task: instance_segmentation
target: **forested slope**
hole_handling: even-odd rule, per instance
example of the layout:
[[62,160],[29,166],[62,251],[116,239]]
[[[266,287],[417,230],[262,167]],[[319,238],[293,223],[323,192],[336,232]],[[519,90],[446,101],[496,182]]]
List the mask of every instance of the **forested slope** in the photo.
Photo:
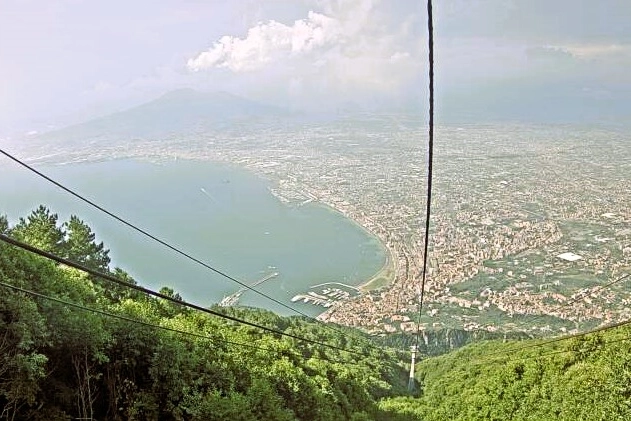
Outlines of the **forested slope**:
[[[378,399],[404,393],[407,375],[393,351],[374,346],[368,337],[355,330],[333,330],[299,317],[283,318],[266,311],[243,309],[230,309],[231,315],[287,333],[353,351],[351,353],[298,341],[294,339],[231,322],[120,286],[110,284],[78,270],[45,259],[5,243],[0,244],[0,336],[0,418],[43,420],[90,419],[185,420],[302,420],[391,419],[390,415],[378,407]],[[133,280],[120,269],[110,270],[108,252],[102,243],[97,243],[90,228],[76,216],[62,224],[46,207],[41,207],[12,227],[0,217],[0,232],[91,268],[114,274],[132,284]],[[175,298],[180,297],[168,287],[160,292]],[[60,301],[99,311],[89,311]]]
[[631,330],[627,325],[601,332],[551,343],[545,340],[510,342],[492,341],[472,344],[446,355],[430,358],[420,363],[416,372],[422,387],[421,398],[396,398],[383,401],[380,407],[424,421],[455,420],[631,420]]
[[[361,332],[340,327],[332,329],[299,317],[280,317],[267,311],[239,308],[218,311],[290,335],[328,344],[329,348],[225,320],[120,285],[110,284],[76,269],[61,265],[0,241],[0,419],[66,420],[79,418],[101,420],[313,420],[622,420],[631,419],[631,328],[626,326],[561,341],[490,341],[475,343],[443,356],[422,359],[416,368],[419,387],[414,397],[405,396],[406,372],[401,363],[409,357],[375,342]],[[0,233],[136,284],[122,269],[110,269],[108,252],[85,223],[75,217],[62,224],[43,206],[12,227],[0,216]],[[160,291],[170,298],[180,299],[176,292],[166,287]]]

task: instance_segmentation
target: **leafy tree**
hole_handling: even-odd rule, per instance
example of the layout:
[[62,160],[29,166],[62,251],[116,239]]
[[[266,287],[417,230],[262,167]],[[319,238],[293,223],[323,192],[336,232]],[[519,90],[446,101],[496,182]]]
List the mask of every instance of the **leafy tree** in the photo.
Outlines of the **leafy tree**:
[[[0,287],[0,418],[14,419],[22,410],[24,406],[34,405],[40,391],[40,381],[44,376],[47,357],[37,349],[48,340],[48,330],[45,319],[40,313],[36,303],[30,298],[19,292]],[[0,282],[23,287],[28,285],[24,278],[31,278],[33,272],[49,273],[50,265],[39,265],[36,259],[5,244],[0,244]]]
[[65,234],[63,230],[57,226],[58,219],[58,215],[51,213],[49,209],[41,205],[26,218],[20,218],[18,224],[11,230],[11,234],[16,238],[34,246],[50,252],[59,252],[63,245]]
[[[372,351],[366,358],[332,350],[326,350],[190,310],[166,300],[150,297],[121,285],[106,284],[80,271],[50,261],[5,244],[0,244],[0,281],[12,285],[83,306],[112,313],[133,320],[116,319],[1,287],[0,300],[0,419],[64,420],[78,418],[125,420],[193,419],[278,420],[360,420],[376,418],[381,412],[375,400],[393,394],[405,381],[405,372],[392,352]],[[40,207],[14,227],[10,227],[6,218],[0,217],[0,230],[32,244],[62,255],[99,270],[108,271],[108,252],[102,243],[97,244],[89,226],[75,216],[59,227],[57,216],[44,207]],[[296,335],[357,350],[366,350],[370,338],[350,329],[338,334],[300,317],[281,317],[267,311],[239,308],[222,310],[238,317]],[[136,283],[121,269],[115,268],[112,273],[131,285]],[[181,296],[171,288],[162,288],[162,293],[179,301]],[[160,327],[202,335],[194,337],[160,329]],[[318,358],[335,360],[331,364]]]
[[[103,295],[106,300],[113,302],[121,302],[127,299],[132,299],[140,301],[143,301],[145,296],[140,292],[122,285],[110,283],[103,287]],[[131,285],[137,285],[136,281],[126,272],[122,269],[117,267],[110,273],[115,277],[120,280]]]
[[2,215],[0,215],[0,232],[1,234],[5,234],[8,232],[9,224],[7,219],[6,216]]
[[196,394],[187,396],[185,404],[187,413],[191,415],[191,419],[197,421],[221,421],[225,420],[246,421],[253,421],[257,420],[249,407],[247,398],[239,393],[233,392],[224,395],[218,391],[213,391],[202,395]]
[[[186,312],[185,307],[179,305],[165,299],[158,299],[158,310],[163,317],[172,317],[176,315],[181,312]],[[163,287],[158,291],[162,294],[176,300],[181,301],[183,300],[179,293],[175,292],[172,288],[168,287]]]
[[65,230],[65,237],[63,245],[64,257],[93,269],[107,272],[110,261],[109,255],[109,250],[105,249],[103,242],[97,244],[95,240],[95,236],[90,227],[77,217],[73,215],[68,222],[63,223],[63,230]]

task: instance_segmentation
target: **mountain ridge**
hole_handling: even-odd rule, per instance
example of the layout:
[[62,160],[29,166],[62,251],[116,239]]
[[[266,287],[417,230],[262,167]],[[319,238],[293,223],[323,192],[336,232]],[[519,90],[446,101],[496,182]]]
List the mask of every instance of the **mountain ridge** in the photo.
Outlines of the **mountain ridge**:
[[37,139],[48,140],[81,141],[92,140],[106,140],[110,139],[127,140],[131,138],[159,138],[174,133],[182,133],[222,128],[230,124],[288,117],[292,114],[284,108],[266,104],[223,91],[205,92],[187,88],[167,92],[152,100],[127,109],[109,114],[39,135]]

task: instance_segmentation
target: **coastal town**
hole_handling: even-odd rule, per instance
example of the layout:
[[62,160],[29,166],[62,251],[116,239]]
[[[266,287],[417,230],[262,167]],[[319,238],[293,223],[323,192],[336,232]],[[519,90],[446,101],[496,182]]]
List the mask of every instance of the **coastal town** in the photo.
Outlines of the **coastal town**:
[[[505,126],[438,127],[436,138],[434,185],[425,296],[421,322],[421,329],[456,328],[493,331],[570,332],[630,318],[631,280],[624,277],[631,269],[631,210],[628,205],[631,188],[631,158],[626,135],[621,132],[559,126]],[[389,255],[384,269],[361,287],[361,292],[328,300],[327,294],[309,294],[327,304],[319,319],[361,328],[373,333],[410,332],[416,329],[423,257],[423,244],[426,197],[426,132],[416,117],[390,115],[345,118],[323,124],[283,125],[254,129],[246,125],[215,133],[206,132],[160,140],[136,140],[133,145],[123,143],[103,144],[99,153],[91,151],[92,157],[138,157],[154,159],[192,159],[227,162],[247,168],[270,181],[270,191],[283,202],[296,207],[319,202],[352,219],[381,240]],[[84,151],[79,148],[71,152],[80,160]]]

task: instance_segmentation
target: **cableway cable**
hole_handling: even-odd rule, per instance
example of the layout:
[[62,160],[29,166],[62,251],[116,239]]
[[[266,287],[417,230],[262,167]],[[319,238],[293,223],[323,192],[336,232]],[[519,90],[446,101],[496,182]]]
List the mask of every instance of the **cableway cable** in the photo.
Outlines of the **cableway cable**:
[[152,328],[159,329],[203,339],[207,339],[213,341],[225,343],[231,345],[241,346],[266,351],[273,351],[272,349],[260,347],[250,344],[230,341],[220,338],[216,338],[192,332],[171,328],[166,326],[158,325],[143,321],[138,319],[134,319],[123,315],[107,312],[99,309],[87,307],[82,305],[57,298],[26,289],[0,281],[0,286],[7,288],[33,296],[82,310],[118,319]]
[[429,116],[428,139],[428,170],[427,177],[426,210],[424,241],[423,265],[422,269],[417,326],[415,338],[415,348],[417,350],[420,342],[421,320],[422,314],[426,279],[428,256],[429,237],[431,210],[432,187],[433,167],[433,146],[434,124],[434,54],[433,29],[432,0],[427,0],[428,27],[428,38],[429,80]]
[[[522,362],[535,360],[565,353],[576,352],[575,350],[569,349],[562,349],[560,350],[555,350],[535,355],[513,358],[510,356],[497,357],[483,361],[477,361],[467,364],[470,366],[484,365],[495,362],[501,362],[504,364],[511,362]],[[624,337],[607,341],[593,345],[591,349],[586,350],[587,352],[591,352],[608,345],[631,340],[631,336],[626,336]],[[594,332],[585,332],[584,336]]]
[[[618,328],[627,325],[631,325],[631,320],[626,320],[616,323],[610,324],[586,331],[563,336],[546,340],[532,344],[525,345],[520,347],[514,348],[510,350],[511,352],[524,350],[531,348],[539,347],[550,344],[586,336],[592,334]],[[506,351],[499,351],[486,355],[495,355]]]
[[[542,358],[547,358],[551,356],[565,353],[576,352],[575,350],[569,349],[564,349],[562,350],[556,350],[536,355],[530,356],[525,356],[521,358],[513,359],[509,359],[507,362],[536,360]],[[596,344],[591,348],[584,351],[588,352],[592,352],[607,345],[631,340],[631,336],[624,337]]]
[[166,300],[179,305],[234,322],[260,329],[267,332],[291,338],[303,342],[340,351],[367,357],[365,353],[347,349],[315,340],[306,338],[288,333],[225,314],[195,304],[180,300],[144,287],[126,282],[114,276],[87,267],[77,263],[12,238],[4,234],[0,234],[0,240],[11,245],[56,262],[76,269],[94,276],[100,279],[142,292],[142,293]]
[[344,334],[342,331],[280,301],[256,289],[251,286],[197,258],[179,248],[172,245],[143,229],[108,210],[91,200],[67,187],[38,170],[23,161],[0,148],[0,153],[16,163],[49,182],[71,195],[139,233],[162,245],[170,250],[235,283],[295,313],[305,317],[337,333]]
[[[155,329],[167,331],[200,339],[204,339],[229,345],[237,346],[271,353],[280,354],[290,353],[300,358],[304,358],[304,356],[292,350],[282,349],[274,349],[266,347],[214,337],[174,328],[147,322],[142,320],[131,318],[121,314],[117,314],[85,306],[23,288],[0,281],[0,286],[39,298],[54,302],[84,311],[90,312],[104,316],[117,319]],[[314,359],[334,363],[360,365],[359,363],[351,361],[338,361],[326,358],[315,356],[310,356],[309,359]]]

